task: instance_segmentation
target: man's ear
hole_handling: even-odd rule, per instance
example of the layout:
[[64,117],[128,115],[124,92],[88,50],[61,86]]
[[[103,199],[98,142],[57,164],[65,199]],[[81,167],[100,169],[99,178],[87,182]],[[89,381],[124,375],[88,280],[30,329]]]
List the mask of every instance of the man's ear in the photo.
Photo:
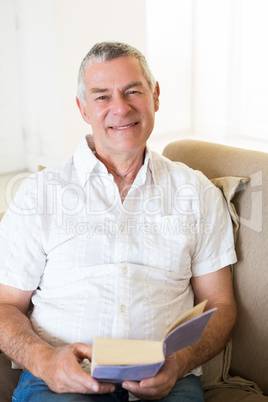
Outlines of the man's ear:
[[90,120],[86,112],[86,109],[84,104],[76,97],[76,102],[79,109],[82,117],[86,123],[91,124],[90,121]]
[[155,112],[159,110],[159,105],[160,87],[158,82],[156,82],[156,83],[153,95],[154,98]]

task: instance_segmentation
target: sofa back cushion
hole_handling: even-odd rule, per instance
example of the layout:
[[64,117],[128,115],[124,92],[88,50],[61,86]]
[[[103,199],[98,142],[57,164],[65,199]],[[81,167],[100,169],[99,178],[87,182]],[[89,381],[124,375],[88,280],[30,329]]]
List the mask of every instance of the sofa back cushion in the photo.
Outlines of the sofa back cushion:
[[230,371],[230,375],[237,375],[249,380],[255,381],[267,396],[268,394],[267,368],[268,354],[267,342],[268,326],[268,267],[267,263],[268,233],[268,188],[267,184],[268,172],[268,153],[240,149],[206,142],[190,140],[182,140],[169,144],[162,153],[171,160],[183,162],[192,168],[201,171],[210,179],[226,176],[250,177],[250,181],[247,185],[240,187],[233,200],[237,212],[240,218],[240,228],[238,234],[236,246],[238,261],[234,267],[234,289],[238,307],[238,319],[233,332],[232,341],[233,345]]

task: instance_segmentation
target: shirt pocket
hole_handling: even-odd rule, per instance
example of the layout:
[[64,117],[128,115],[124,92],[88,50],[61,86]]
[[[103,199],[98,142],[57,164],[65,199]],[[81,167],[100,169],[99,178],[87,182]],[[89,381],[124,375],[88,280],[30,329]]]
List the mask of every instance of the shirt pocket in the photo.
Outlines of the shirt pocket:
[[150,218],[145,218],[144,242],[145,246],[145,261],[147,265],[165,270],[171,272],[177,273],[183,276],[191,277],[190,272],[192,256],[194,251],[196,234],[194,217],[191,215],[170,215],[166,216]]

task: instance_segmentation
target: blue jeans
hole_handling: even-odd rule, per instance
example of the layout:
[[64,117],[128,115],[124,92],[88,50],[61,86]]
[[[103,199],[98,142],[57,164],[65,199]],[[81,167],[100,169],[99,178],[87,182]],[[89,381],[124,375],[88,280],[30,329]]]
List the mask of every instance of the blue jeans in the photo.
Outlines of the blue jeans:
[[[12,400],[14,402],[128,402],[128,392],[120,386],[116,386],[116,391],[109,394],[57,394],[51,391],[43,381],[28,372],[23,372],[18,386],[14,392]],[[192,374],[177,381],[174,387],[168,396],[159,401],[166,402],[204,402],[204,395],[200,379]]]

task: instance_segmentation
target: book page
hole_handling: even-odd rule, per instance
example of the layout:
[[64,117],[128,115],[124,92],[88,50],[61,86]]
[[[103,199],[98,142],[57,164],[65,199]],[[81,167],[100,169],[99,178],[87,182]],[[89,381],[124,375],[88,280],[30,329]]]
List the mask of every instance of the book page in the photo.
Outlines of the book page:
[[146,364],[159,362],[164,360],[163,345],[162,341],[148,341],[142,340],[118,339],[95,337],[93,343],[93,349],[92,364],[93,366],[100,365],[127,365]]
[[169,333],[174,329],[180,325],[202,314],[204,310],[207,303],[207,300],[204,301],[195,306],[191,309],[178,318],[168,329],[165,334],[164,338],[166,337],[168,333]]

